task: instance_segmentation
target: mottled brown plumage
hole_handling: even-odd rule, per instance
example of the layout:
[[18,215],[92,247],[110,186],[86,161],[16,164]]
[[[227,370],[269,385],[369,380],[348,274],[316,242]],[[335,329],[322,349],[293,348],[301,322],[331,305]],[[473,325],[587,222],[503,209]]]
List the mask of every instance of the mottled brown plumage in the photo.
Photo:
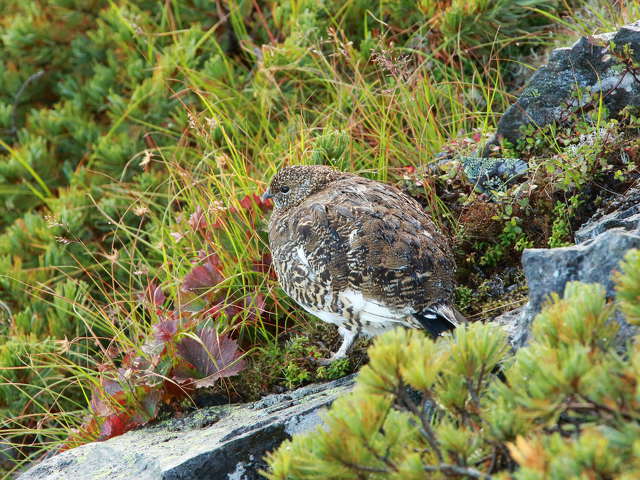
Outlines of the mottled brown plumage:
[[269,241],[274,265],[284,291],[305,309],[323,320],[337,325],[344,342],[332,359],[344,357],[358,334],[375,335],[399,325],[415,328],[424,327],[435,336],[454,326],[464,318],[451,306],[455,266],[447,240],[418,203],[395,187],[323,166],[289,166],[276,174],[265,196],[273,198],[275,205],[269,224]]

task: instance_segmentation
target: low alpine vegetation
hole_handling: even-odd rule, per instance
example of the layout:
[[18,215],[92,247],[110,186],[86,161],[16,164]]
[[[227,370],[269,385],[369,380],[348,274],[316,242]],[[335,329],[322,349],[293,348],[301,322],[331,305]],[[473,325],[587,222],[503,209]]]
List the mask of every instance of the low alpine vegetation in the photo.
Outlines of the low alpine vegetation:
[[[526,246],[566,243],[590,197],[575,198],[574,184],[587,191],[596,183],[600,147],[613,150],[637,122],[632,117],[606,128],[624,135],[605,137],[594,146],[550,153],[550,145],[531,131],[525,145],[505,146],[496,155],[532,158],[545,151],[537,169],[568,188],[527,204],[527,188],[481,196],[456,168],[432,171],[439,151],[468,156],[486,140],[527,75],[521,65],[537,64],[552,38],[565,45],[579,32],[607,31],[638,16],[637,8],[602,0],[562,2],[548,0],[484,1],[265,0],[160,2],[152,0],[4,0],[0,7],[0,418],[1,467],[10,474],[45,453],[118,434],[149,421],[193,408],[204,390],[223,402],[252,400],[266,394],[354,372],[365,360],[365,345],[349,360],[321,369],[310,360],[336,349],[337,334],[299,311],[277,287],[263,231],[272,205],[259,199],[266,182],[281,165],[291,163],[324,163],[401,186],[432,212],[440,226],[462,240],[456,246],[461,282],[458,299],[472,316],[506,308],[493,297],[494,284],[518,285],[507,302],[516,304],[524,299],[521,273],[508,258]],[[620,186],[636,174],[608,161]],[[543,225],[533,232],[527,219],[540,216]],[[575,173],[572,160],[585,157],[584,167]],[[622,141],[635,160],[637,145]]]

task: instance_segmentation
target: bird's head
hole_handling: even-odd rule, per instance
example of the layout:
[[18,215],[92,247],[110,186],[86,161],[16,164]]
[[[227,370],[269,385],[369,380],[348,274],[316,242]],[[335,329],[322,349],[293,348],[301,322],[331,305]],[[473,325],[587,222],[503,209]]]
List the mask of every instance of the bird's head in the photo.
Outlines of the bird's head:
[[345,174],[327,166],[317,165],[298,165],[294,166],[287,166],[278,171],[272,180],[269,187],[263,196],[263,199],[271,198],[273,199],[276,210],[280,210],[287,209],[300,203],[309,196],[323,189],[330,183],[344,176]]

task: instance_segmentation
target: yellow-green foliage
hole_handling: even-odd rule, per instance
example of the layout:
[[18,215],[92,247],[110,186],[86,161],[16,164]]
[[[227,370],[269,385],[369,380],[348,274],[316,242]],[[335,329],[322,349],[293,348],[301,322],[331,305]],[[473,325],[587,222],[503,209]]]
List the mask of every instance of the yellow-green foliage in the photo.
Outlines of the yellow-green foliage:
[[617,294],[620,301],[620,306],[625,315],[628,322],[635,325],[640,325],[640,250],[630,250],[625,256],[621,266],[622,274],[617,275]]
[[[473,478],[510,478],[524,480],[582,478],[638,478],[640,474],[640,400],[640,345],[635,341],[624,355],[611,347],[619,325],[612,318],[614,305],[607,302],[601,285],[568,283],[563,298],[556,296],[534,321],[531,344],[512,354],[500,325],[471,323],[433,342],[420,332],[399,329],[377,338],[369,351],[371,362],[360,371],[353,393],[337,401],[324,416],[327,425],[293,438],[267,457],[271,470],[265,475],[272,480],[302,480],[326,478],[354,479]],[[640,251],[628,252],[618,279],[618,303],[631,321],[637,321]]]
[[13,337],[0,346],[0,362],[5,367],[0,374],[0,417],[7,417],[24,409],[26,405],[32,402],[50,406],[55,403],[56,392],[46,392],[43,388],[55,373],[50,369],[42,368],[33,368],[37,363],[37,356],[54,351],[53,341],[35,342],[36,338],[32,336],[25,336]]

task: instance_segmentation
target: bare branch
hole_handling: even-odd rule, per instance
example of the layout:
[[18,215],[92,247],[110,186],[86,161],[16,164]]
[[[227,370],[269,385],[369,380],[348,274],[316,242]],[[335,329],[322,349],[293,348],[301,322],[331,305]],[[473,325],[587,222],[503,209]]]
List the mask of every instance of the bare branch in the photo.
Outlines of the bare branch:
[[420,410],[410,397],[408,396],[403,384],[400,385],[396,393],[397,397],[401,399],[408,409],[421,420],[422,429],[421,430],[439,461],[442,462],[443,458],[442,453],[438,444],[435,433],[431,427],[429,420],[426,417],[425,412]]
[[468,467],[462,467],[455,465],[442,463],[438,465],[424,465],[423,467],[426,472],[441,472],[447,474],[461,475],[465,475],[474,478],[486,480],[491,480],[492,477],[478,470]]

